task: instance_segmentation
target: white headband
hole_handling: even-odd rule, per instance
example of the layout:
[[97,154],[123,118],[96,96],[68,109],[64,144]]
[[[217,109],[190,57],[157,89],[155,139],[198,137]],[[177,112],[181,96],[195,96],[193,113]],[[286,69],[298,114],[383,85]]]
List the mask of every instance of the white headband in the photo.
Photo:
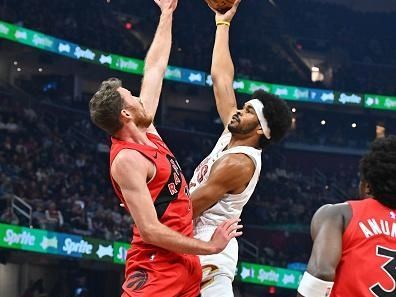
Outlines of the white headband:
[[256,113],[260,124],[264,134],[267,139],[270,140],[271,138],[271,131],[268,126],[268,123],[264,116],[263,112],[264,106],[262,102],[260,100],[256,99],[252,99],[252,100],[246,102],[246,104],[248,104],[252,106]]

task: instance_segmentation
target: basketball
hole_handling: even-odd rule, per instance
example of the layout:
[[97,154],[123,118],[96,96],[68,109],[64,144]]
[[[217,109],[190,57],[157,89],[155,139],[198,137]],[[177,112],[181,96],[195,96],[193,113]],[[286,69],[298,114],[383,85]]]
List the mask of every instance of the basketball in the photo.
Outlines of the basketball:
[[235,1],[236,0],[205,0],[209,6],[215,10],[221,12],[219,13],[224,13],[230,9],[233,5]]

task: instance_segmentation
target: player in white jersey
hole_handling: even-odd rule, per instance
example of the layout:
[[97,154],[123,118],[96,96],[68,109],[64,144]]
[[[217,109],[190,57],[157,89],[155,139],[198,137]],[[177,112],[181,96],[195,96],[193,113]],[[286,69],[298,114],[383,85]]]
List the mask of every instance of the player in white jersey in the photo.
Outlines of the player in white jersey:
[[[261,167],[261,157],[262,149],[269,145],[282,139],[291,125],[291,113],[287,104],[276,96],[267,93],[261,90],[256,91],[250,100],[245,103],[242,109],[237,109],[237,103],[233,87],[234,75],[234,68],[229,49],[229,33],[230,23],[237,10],[240,1],[237,1],[232,9],[224,14],[216,13],[216,21],[217,27],[215,44],[213,54],[211,71],[217,108],[225,128],[223,133],[210,155],[202,161],[195,171],[190,186],[195,222],[195,237],[202,240],[210,240],[217,225],[231,218],[239,218],[243,208],[251,196],[259,179]],[[233,296],[232,284],[238,260],[238,242],[233,238],[222,253],[216,255],[200,257],[203,270],[203,278],[201,286],[201,293],[203,297],[226,297]]]

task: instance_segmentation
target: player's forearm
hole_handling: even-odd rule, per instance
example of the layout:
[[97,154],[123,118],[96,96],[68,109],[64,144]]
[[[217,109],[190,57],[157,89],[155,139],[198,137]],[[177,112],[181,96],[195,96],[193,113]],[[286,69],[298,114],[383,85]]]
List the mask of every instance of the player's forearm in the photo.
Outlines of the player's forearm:
[[168,63],[171,49],[172,37],[172,26],[173,14],[170,12],[166,12],[161,14],[160,21],[152,43],[145,60],[145,72],[149,71],[152,68],[156,68],[163,71],[165,73]]
[[176,253],[180,253],[198,255],[207,255],[216,253],[220,252],[213,247],[209,243],[185,236],[161,224],[147,228],[144,234],[143,239],[145,242],[168,250]]
[[234,72],[234,68],[229,48],[229,27],[225,25],[218,25],[212,60],[212,67],[211,72],[212,76],[214,93],[215,97],[217,110],[222,121],[225,126],[228,124],[237,107],[235,92],[233,88]]
[[171,12],[166,12],[161,15],[160,21],[153,41],[145,60],[145,69],[140,96],[147,113],[154,118],[158,107],[162,86],[163,80],[168,62],[171,48],[171,40],[172,14]]
[[234,71],[235,73],[233,62],[231,56],[229,45],[229,26],[223,25],[217,26],[215,42],[212,59],[211,73],[214,83],[218,80],[229,80],[232,84],[234,77]]
[[194,219],[201,215],[204,211],[210,208],[210,206],[214,204],[214,202],[205,200],[206,199],[199,198],[195,198],[193,195],[192,198],[193,216]]
[[316,267],[308,266],[308,267],[307,271],[313,276],[324,281],[335,281],[336,267],[332,267],[327,265],[325,266],[320,267]]

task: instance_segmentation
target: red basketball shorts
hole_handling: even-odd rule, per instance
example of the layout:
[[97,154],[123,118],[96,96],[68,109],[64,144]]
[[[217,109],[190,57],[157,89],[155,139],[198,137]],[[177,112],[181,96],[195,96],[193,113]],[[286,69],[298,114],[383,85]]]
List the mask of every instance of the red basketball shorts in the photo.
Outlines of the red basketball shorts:
[[151,251],[131,250],[131,256],[127,260],[125,277],[125,281],[122,287],[123,291],[122,297],[196,297],[200,295],[200,285],[202,277],[201,265],[197,256],[176,254],[172,252],[162,250],[155,252]]

